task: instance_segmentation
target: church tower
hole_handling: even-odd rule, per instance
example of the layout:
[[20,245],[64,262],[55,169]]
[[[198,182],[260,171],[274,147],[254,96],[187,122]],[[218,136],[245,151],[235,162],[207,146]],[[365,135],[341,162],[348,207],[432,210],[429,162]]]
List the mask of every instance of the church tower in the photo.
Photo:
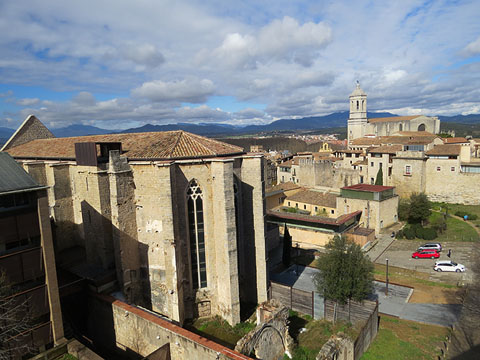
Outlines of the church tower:
[[358,79],[356,83],[356,88],[349,97],[350,103],[350,109],[348,123],[348,141],[364,136],[367,123],[367,95],[360,87]]

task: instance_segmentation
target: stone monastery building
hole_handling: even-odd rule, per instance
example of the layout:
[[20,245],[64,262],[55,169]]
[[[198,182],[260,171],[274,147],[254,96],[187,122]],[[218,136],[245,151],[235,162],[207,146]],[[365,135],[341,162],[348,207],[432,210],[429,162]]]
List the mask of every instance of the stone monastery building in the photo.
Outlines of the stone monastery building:
[[128,302],[144,306],[180,323],[186,319],[201,315],[220,315],[232,324],[240,322],[240,303],[259,303],[267,300],[263,155],[244,153],[242,148],[181,131],[103,135],[66,138],[55,138],[36,117],[30,115],[2,149],[14,157],[39,184],[49,186],[48,195],[51,216],[54,221],[57,260],[76,273],[88,267],[99,273],[110,271],[116,273],[116,279]]
[[389,136],[406,131],[424,131],[435,134],[440,133],[440,120],[436,117],[430,117],[422,115],[410,116],[400,116],[381,118],[377,118],[367,119],[367,94],[361,89],[358,80],[356,88],[349,97],[350,111],[348,122],[348,136],[349,144],[352,140],[366,136]]

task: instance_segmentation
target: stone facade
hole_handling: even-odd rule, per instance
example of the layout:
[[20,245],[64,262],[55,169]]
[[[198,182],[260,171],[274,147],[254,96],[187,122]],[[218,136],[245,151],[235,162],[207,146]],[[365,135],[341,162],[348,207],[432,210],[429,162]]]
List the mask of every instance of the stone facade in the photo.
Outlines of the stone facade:
[[360,84],[357,82],[356,88],[352,93],[349,98],[350,109],[347,132],[349,142],[355,139],[363,137],[367,135],[378,136],[389,136],[404,131],[424,131],[436,134],[440,133],[440,120],[436,117],[430,117],[421,115],[417,116],[404,116],[385,118],[367,119],[367,94],[360,88]]
[[[111,150],[108,162],[95,165],[79,165],[77,160],[29,160],[16,157],[38,182],[49,187],[49,200],[51,216],[55,221],[55,235],[58,252],[66,267],[81,262],[106,270],[116,269],[118,284],[129,302],[141,305],[181,323],[189,317],[220,315],[233,325],[240,321],[240,301],[261,302],[267,299],[266,245],[265,240],[264,157],[260,154],[159,161],[137,159],[133,161],[121,156],[117,150]],[[196,210],[188,206],[193,183],[198,194],[198,200],[192,200]]]
[[28,142],[35,139],[54,138],[54,135],[33,115],[29,115],[20,127],[4,145],[0,150],[1,151],[5,151],[12,147],[27,143]]

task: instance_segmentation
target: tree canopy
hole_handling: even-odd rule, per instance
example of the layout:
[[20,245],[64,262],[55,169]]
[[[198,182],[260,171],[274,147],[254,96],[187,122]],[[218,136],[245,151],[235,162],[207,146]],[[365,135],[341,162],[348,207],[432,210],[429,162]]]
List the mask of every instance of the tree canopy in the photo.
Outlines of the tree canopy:
[[431,213],[431,204],[427,197],[425,193],[413,193],[410,197],[409,201],[408,222],[411,223],[422,223],[430,217]]
[[381,167],[380,167],[378,171],[376,176],[375,185],[383,185],[383,171]]
[[335,236],[326,246],[327,251],[318,261],[318,267],[320,271],[316,274],[314,281],[318,292],[328,299],[344,304],[351,299],[358,301],[364,300],[373,292],[373,264],[369,259],[362,251],[360,246],[348,240],[344,237]]

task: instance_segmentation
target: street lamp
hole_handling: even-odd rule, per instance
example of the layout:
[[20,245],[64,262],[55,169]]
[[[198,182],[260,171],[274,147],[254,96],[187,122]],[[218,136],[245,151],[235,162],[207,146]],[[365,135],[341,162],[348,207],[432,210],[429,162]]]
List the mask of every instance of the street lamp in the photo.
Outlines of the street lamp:
[[386,296],[388,296],[388,287],[389,283],[388,272],[388,266],[389,260],[387,257],[386,262]]

